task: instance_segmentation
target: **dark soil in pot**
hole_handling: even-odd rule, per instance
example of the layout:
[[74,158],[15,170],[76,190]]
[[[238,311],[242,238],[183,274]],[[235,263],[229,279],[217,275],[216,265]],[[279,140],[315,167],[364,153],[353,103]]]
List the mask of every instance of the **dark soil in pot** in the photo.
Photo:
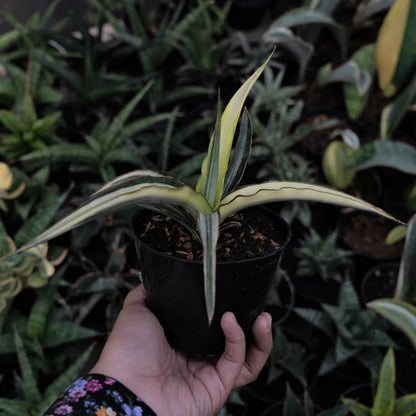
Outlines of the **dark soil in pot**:
[[280,256],[290,237],[290,228],[284,220],[269,210],[258,208],[243,211],[227,219],[228,225],[220,235],[217,247],[216,306],[213,322],[209,325],[206,314],[204,292],[202,254],[201,245],[193,240],[180,224],[159,214],[142,212],[134,217],[133,228],[144,286],[147,291],[147,304],[157,316],[165,330],[167,338],[173,347],[191,354],[204,355],[217,355],[223,352],[225,341],[220,325],[220,320],[225,311],[233,311],[250,342],[252,325],[257,316],[263,311],[268,293],[273,282]]
[[404,244],[402,241],[391,245],[385,243],[385,239],[390,230],[396,225],[394,222],[382,217],[360,212],[353,212],[342,216],[338,224],[339,236],[343,244],[356,253],[355,271],[357,279],[362,280],[366,272],[381,261],[390,262],[398,260],[401,256]]
[[361,298],[364,303],[370,302],[375,299],[384,298],[391,298],[394,296],[399,270],[399,263],[382,263],[374,267],[367,272],[361,284]]

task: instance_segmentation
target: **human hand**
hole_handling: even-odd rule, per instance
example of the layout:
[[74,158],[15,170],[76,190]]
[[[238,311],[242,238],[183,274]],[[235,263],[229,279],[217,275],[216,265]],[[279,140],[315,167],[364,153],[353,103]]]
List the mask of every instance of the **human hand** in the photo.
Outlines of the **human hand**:
[[127,387],[153,409],[158,416],[209,416],[217,414],[225,402],[232,389],[248,384],[256,379],[266,362],[272,347],[271,316],[267,313],[260,314],[253,326],[253,344],[246,350],[244,333],[231,312],[224,313],[220,323],[226,339],[225,350],[216,363],[202,359],[188,356],[171,348],[165,336],[164,331],[157,318],[145,305],[145,291],[142,285],[128,293],[123,308],[97,363],[91,371],[115,378]]

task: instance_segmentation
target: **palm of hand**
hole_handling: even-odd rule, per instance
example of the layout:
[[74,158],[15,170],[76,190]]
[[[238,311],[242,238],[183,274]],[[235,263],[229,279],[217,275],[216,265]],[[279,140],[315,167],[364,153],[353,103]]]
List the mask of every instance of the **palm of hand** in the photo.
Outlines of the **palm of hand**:
[[127,297],[120,315],[98,362],[91,372],[97,372],[116,378],[146,402],[159,416],[168,415],[213,415],[219,410],[233,388],[241,386],[255,379],[266,361],[272,346],[270,326],[272,320],[268,314],[259,317],[253,328],[255,343],[246,354],[244,336],[233,315],[228,313],[223,316],[222,327],[226,337],[226,350],[216,363],[189,357],[171,348],[167,341],[162,327],[157,319],[144,303],[145,293],[143,287],[131,291]]

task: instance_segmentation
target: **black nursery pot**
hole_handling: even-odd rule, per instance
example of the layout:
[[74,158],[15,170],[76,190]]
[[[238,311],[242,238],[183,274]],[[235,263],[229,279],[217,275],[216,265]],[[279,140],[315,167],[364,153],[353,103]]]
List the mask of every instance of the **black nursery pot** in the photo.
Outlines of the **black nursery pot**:
[[252,259],[224,262],[217,262],[216,277],[216,303],[215,312],[211,326],[208,322],[205,305],[203,274],[203,264],[199,261],[191,261],[164,254],[150,247],[142,242],[135,231],[141,220],[141,215],[135,215],[132,225],[144,286],[146,290],[147,305],[158,318],[164,328],[168,341],[173,348],[195,355],[219,355],[224,351],[225,339],[220,324],[221,316],[228,311],[233,311],[247,338],[250,343],[252,326],[257,316],[263,311],[268,293],[273,282],[280,257],[291,236],[290,227],[282,218],[267,209],[263,210],[279,231],[280,248],[270,254]]

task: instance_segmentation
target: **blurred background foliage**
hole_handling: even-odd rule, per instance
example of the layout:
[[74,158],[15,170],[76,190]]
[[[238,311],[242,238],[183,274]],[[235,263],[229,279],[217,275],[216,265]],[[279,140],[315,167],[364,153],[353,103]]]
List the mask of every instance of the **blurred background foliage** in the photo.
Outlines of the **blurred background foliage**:
[[[398,228],[356,216],[347,223],[350,213],[338,208],[296,202],[272,207],[291,223],[294,233],[267,308],[273,314],[275,343],[270,361],[256,382],[233,393],[220,415],[320,415],[373,414],[380,406],[379,393],[384,385],[396,399],[394,408],[376,413],[383,416],[415,414],[416,333],[416,233],[413,215],[416,210],[416,127],[413,112],[416,107],[416,0],[230,0],[226,1],[182,0],[83,0],[75,3],[65,0],[3,7],[0,19],[0,256],[8,254],[80,203],[105,182],[133,169],[155,169],[185,176],[195,182],[212,129],[218,89],[225,103],[248,75],[263,62],[275,46],[276,51],[261,79],[255,85],[247,101],[253,128],[252,157],[246,173],[246,182],[275,179],[327,184],[378,205],[410,225]],[[119,311],[127,291],[138,284],[140,277],[129,227],[132,212],[125,211],[85,225],[70,234],[0,262],[0,415],[40,415],[61,391],[94,361]]]

